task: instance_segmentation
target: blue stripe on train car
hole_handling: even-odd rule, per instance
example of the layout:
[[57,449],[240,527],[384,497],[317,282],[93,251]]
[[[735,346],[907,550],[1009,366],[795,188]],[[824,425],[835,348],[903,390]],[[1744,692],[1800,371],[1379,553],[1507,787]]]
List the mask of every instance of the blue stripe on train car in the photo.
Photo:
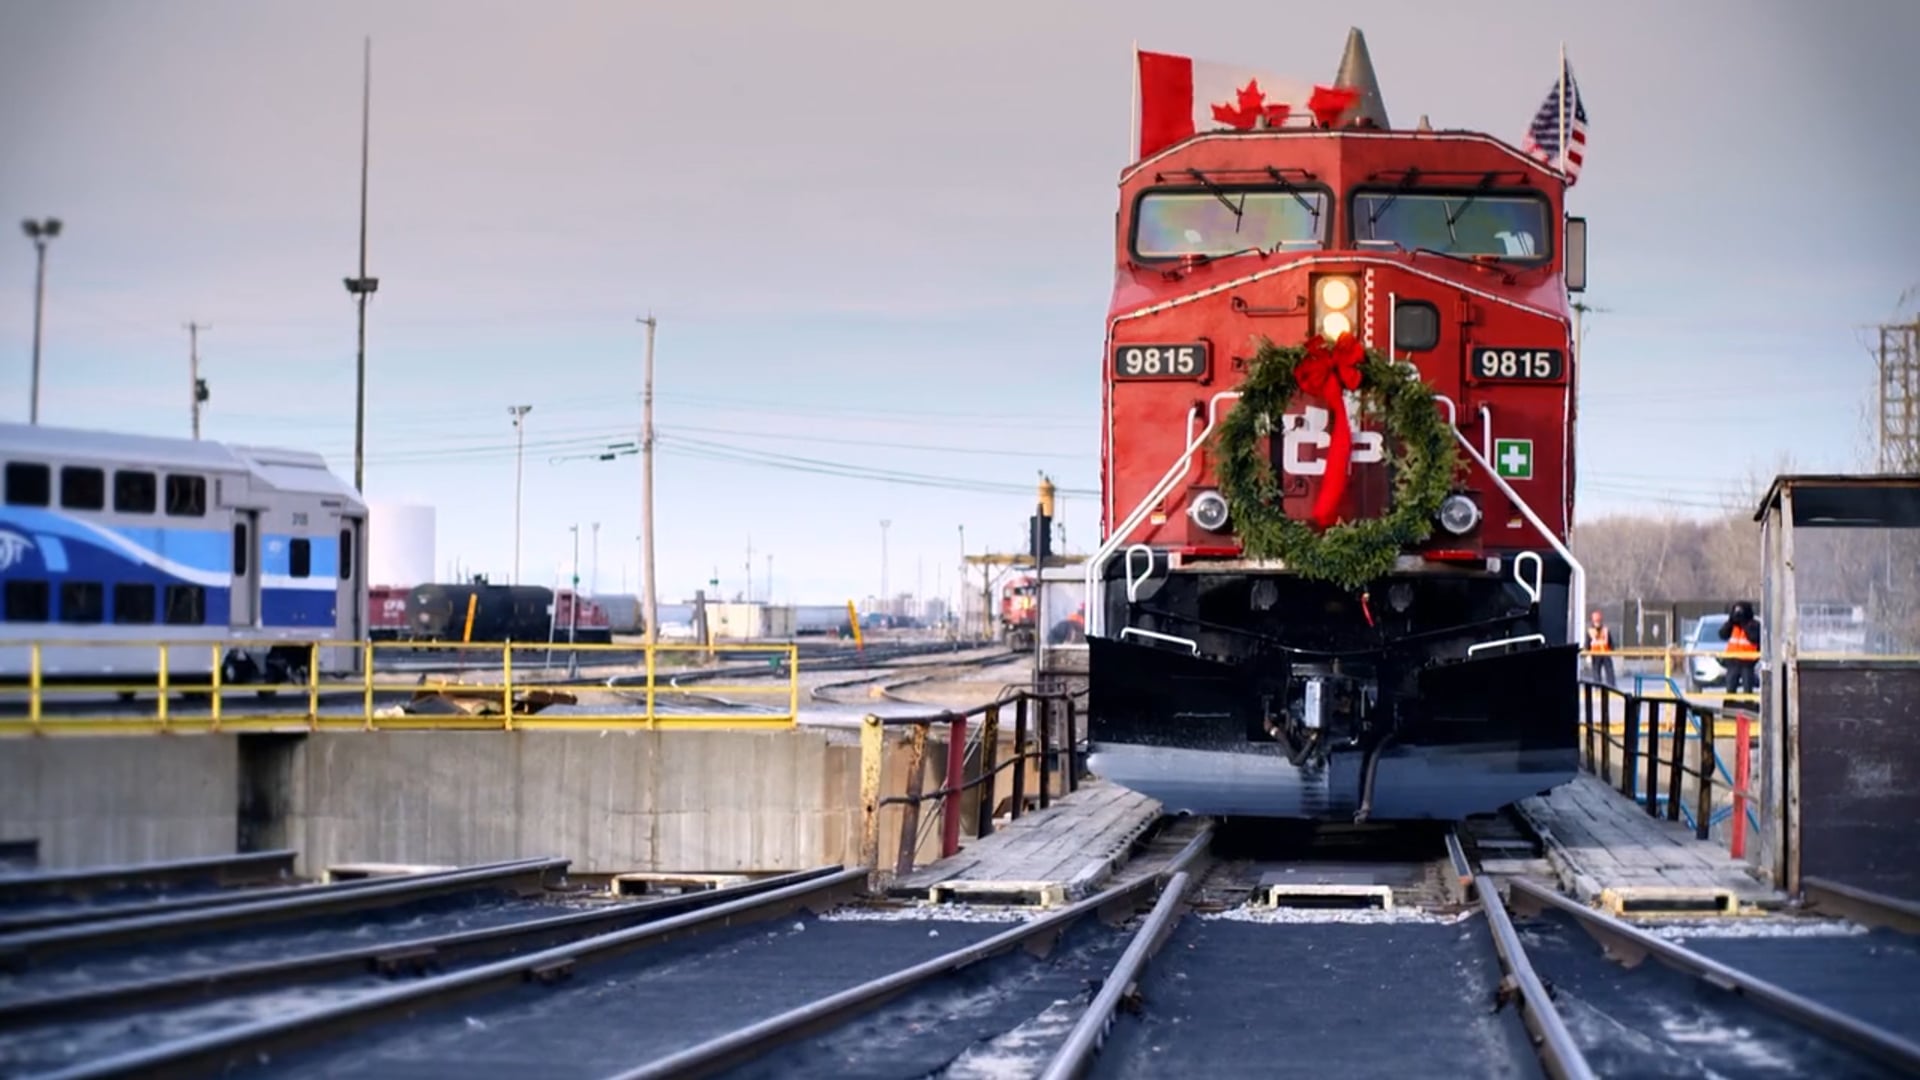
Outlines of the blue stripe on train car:
[[[109,529],[62,513],[16,507],[0,509],[0,568],[13,573],[84,574],[88,565],[100,566],[103,559],[115,564],[141,566],[169,579],[216,587],[230,582],[231,544],[225,531],[202,529]],[[98,554],[92,561],[82,553],[90,551]]]
[[331,590],[284,588],[262,588],[261,593],[261,624],[266,627],[301,627],[312,626],[330,629],[335,626],[337,611],[337,594]]
[[194,570],[231,576],[233,568],[231,533],[224,529],[169,527],[116,527],[111,531],[169,562]]
[[291,542],[296,539],[309,540],[309,576],[315,578],[337,578],[339,567],[339,553],[338,538],[331,536],[315,536],[297,537],[287,534],[263,534],[261,538],[261,571],[263,575],[291,576]]

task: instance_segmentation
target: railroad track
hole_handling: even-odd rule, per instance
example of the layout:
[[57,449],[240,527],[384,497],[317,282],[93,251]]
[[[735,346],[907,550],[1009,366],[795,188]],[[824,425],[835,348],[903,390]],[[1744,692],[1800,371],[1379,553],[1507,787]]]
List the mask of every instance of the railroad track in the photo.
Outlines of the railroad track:
[[[827,867],[679,897],[295,956],[64,994],[0,1008],[0,1043],[36,1025],[69,1025],[53,1042],[73,1046],[72,1026],[301,990],[308,1003],[159,1039],[121,1040],[113,1053],[66,1065],[59,1077],[210,1075],[382,1075],[419,1072],[643,1078],[707,1076],[1158,1076],[1316,1069],[1338,1075],[1607,1076],[1741,1074],[1736,1040],[1716,1051],[1627,1008],[1720,1011],[1722,1023],[1807,1076],[1909,1075],[1920,1067],[1913,1045],[1852,1009],[1797,994],[1646,928],[1588,909],[1521,875],[1502,881],[1473,864],[1473,837],[1429,830],[1381,845],[1382,830],[1355,830],[1304,854],[1236,850],[1226,826],[1192,818],[1167,821],[1100,892],[1050,911],[882,905],[867,896],[864,871]],[[1815,882],[1811,908],[1910,933],[1914,907]]]
[[296,860],[296,852],[276,850],[259,852],[144,863],[0,875],[0,933],[9,918],[20,915],[25,906],[40,904],[113,903],[166,891],[233,888],[290,880]]
[[[905,704],[921,704],[896,694],[902,688],[972,670],[1015,662],[1023,658],[1023,654],[997,651],[987,655],[954,660],[930,661],[923,664],[902,664],[886,670],[873,671],[861,667],[862,674],[852,678],[821,684],[809,689],[809,699],[826,704],[855,704],[859,702],[839,696],[839,692],[861,687],[877,687],[879,698]],[[1026,682],[1008,684],[1008,686],[1026,686]]]

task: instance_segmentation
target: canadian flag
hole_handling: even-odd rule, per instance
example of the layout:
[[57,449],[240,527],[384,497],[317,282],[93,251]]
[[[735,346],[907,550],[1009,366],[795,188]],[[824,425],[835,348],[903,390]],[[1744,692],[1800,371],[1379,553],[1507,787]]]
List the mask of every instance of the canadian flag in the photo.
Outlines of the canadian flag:
[[1316,86],[1307,82],[1241,67],[1196,60],[1188,57],[1136,49],[1138,154],[1141,158],[1202,131],[1284,126],[1291,117],[1298,120],[1331,107],[1336,118],[1353,99],[1353,92]]

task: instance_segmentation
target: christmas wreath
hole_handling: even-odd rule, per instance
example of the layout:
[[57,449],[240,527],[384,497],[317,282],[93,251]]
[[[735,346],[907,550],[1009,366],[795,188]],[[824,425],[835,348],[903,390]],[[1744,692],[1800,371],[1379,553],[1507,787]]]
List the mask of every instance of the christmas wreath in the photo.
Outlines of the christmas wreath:
[[[1394,363],[1345,334],[1330,345],[1317,334],[1301,347],[1281,348],[1264,339],[1239,390],[1240,396],[1216,435],[1217,475],[1247,557],[1280,560],[1299,575],[1357,589],[1390,570],[1402,549],[1424,541],[1431,533],[1434,518],[1450,490],[1460,462],[1454,437],[1435,403],[1432,390],[1411,366]],[[1269,457],[1261,453],[1262,434],[1280,429],[1287,406],[1300,391],[1322,399],[1331,413],[1326,469],[1307,521],[1287,517]],[[1344,396],[1347,390],[1359,390],[1364,407],[1383,416],[1387,433],[1396,445],[1392,509],[1381,517],[1336,524],[1338,507],[1346,489],[1352,437]]]

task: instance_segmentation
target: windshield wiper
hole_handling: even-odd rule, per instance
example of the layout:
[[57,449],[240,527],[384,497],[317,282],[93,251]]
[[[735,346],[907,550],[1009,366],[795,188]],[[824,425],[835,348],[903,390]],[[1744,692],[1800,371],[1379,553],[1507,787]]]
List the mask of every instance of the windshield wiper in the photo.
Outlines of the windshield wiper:
[[1370,229],[1375,225],[1386,210],[1397,198],[1401,194],[1411,189],[1414,184],[1418,181],[1420,173],[1417,167],[1409,167],[1400,182],[1384,201],[1374,208],[1368,219],[1368,225]]
[[1211,193],[1224,205],[1235,214],[1236,222],[1237,233],[1243,216],[1244,193],[1242,197],[1242,205],[1236,205],[1230,198],[1225,189],[1205,176],[1200,170],[1191,168],[1187,172]]
[[1499,174],[1495,172],[1490,171],[1482,175],[1475,188],[1461,204],[1457,211],[1449,215],[1447,219],[1447,224],[1450,230],[1455,226],[1465,211],[1479,196],[1487,191]]
[[1272,181],[1284,191],[1292,196],[1305,209],[1309,212],[1316,224],[1316,238],[1318,235],[1318,208],[1312,203],[1305,199],[1298,189],[1291,184],[1277,168],[1269,165],[1266,169]]

